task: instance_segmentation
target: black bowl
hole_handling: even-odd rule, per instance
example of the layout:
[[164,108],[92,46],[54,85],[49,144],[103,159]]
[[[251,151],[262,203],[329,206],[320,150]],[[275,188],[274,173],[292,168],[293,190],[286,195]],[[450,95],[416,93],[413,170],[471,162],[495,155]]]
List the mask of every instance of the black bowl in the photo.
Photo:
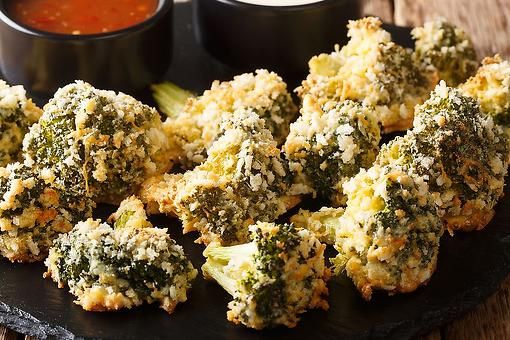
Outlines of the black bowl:
[[193,19],[196,37],[206,50],[219,60],[235,68],[245,71],[249,71],[255,68],[267,68],[278,72],[283,75],[293,75],[306,73],[308,60],[314,55],[331,50],[336,43],[343,44],[347,41],[346,30],[347,20],[359,18],[361,13],[361,0],[325,0],[310,4],[294,6],[265,6],[249,4],[234,0],[193,0]]
[[160,0],[157,11],[152,17],[141,23],[124,29],[108,33],[88,35],[70,35],[45,32],[19,24],[10,18],[6,10],[6,0],[0,0],[0,73],[8,83],[24,85],[29,92],[42,95],[51,95],[56,89],[77,79],[82,79],[100,88],[120,90],[130,93],[135,93],[146,88],[149,84],[162,78],[171,63],[172,51],[173,0]]

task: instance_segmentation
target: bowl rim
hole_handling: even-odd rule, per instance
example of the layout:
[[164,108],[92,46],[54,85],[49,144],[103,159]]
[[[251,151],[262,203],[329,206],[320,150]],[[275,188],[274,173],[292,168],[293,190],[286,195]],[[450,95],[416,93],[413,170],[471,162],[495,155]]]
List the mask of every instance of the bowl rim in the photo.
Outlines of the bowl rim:
[[[316,9],[321,7],[339,3],[340,0],[322,0],[307,4],[296,5],[280,6],[261,5],[248,3],[237,0],[207,0],[210,1],[214,1],[248,10],[252,10],[277,11],[290,12],[307,10]],[[355,2],[360,0],[342,0],[340,1],[344,3]]]
[[89,34],[81,34],[77,35],[51,32],[36,29],[18,22],[11,18],[7,12],[6,6],[6,2],[11,0],[0,0],[0,21],[17,31],[38,38],[43,38],[62,41],[88,41],[95,40],[112,39],[132,33],[140,31],[147,27],[152,26],[164,18],[173,7],[175,1],[171,0],[158,0],[158,7],[151,17],[141,22],[131,26],[110,32]]

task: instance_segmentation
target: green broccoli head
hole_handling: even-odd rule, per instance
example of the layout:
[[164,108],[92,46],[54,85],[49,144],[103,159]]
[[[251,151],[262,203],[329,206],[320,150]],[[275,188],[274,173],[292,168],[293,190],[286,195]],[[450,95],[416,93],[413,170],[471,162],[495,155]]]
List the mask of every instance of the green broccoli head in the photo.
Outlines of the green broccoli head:
[[198,230],[201,234],[199,241],[207,243],[214,241],[219,242],[223,245],[230,245],[248,242],[248,226],[257,221],[272,222],[296,203],[297,198],[288,196],[290,178],[287,163],[280,157],[280,151],[270,132],[265,126],[265,121],[252,111],[239,110],[222,123],[222,136],[210,147],[208,159],[194,170],[186,172],[178,181],[176,193],[172,199],[177,214],[183,222],[184,230]]
[[36,169],[21,163],[12,163],[0,170],[0,254],[11,261],[26,262],[40,261],[45,258],[53,240],[61,233],[69,232],[74,224],[83,219],[91,216],[94,203],[84,196],[74,196],[65,188],[56,183],[54,174],[48,169]]
[[482,114],[476,101],[461,94],[459,90],[446,87],[442,82],[432,94],[430,99],[417,109],[414,127],[405,137],[395,140],[382,149],[377,162],[381,164],[396,163],[404,165],[419,175],[426,176],[430,189],[448,227],[452,231],[457,229],[464,230],[480,229],[486,226],[493,216],[494,212],[493,208],[503,194],[504,178],[507,172],[509,149],[508,139],[502,129],[494,124],[492,117]]
[[227,320],[256,329],[261,329],[282,325],[293,328],[299,320],[299,315],[312,308],[329,308],[325,297],[328,293],[326,283],[329,278],[329,271],[324,262],[324,245],[308,230],[295,228],[292,224],[259,223],[250,226],[251,243],[227,247],[222,247],[217,244],[210,244],[203,254],[208,258],[202,269],[205,276],[218,282],[233,298],[228,306]]
[[50,277],[62,288],[67,285],[79,304],[86,310],[95,311],[107,311],[138,306],[145,302],[150,303],[157,302],[167,313],[172,313],[176,305],[187,300],[186,293],[197,273],[179,245],[167,235],[167,229],[155,228],[147,221],[142,202],[132,197],[122,202],[120,208],[110,219],[114,226],[100,221],[90,219],[80,222],[67,234],[60,235],[55,241],[45,262],[48,269],[44,277]]
[[115,203],[120,201],[134,191],[141,182],[150,175],[166,170],[165,150],[168,143],[162,128],[159,113],[124,94],[98,90],[86,83],[79,81],[57,91],[53,99],[45,106],[43,115],[38,123],[32,126],[23,143],[24,155],[27,161],[41,168],[49,168],[57,174],[57,180],[78,194],[90,196],[96,201]]
[[164,126],[176,151],[172,154],[173,158],[185,168],[190,168],[203,162],[207,156],[207,151],[221,134],[221,122],[231,116],[238,110],[251,110],[266,122],[266,127],[273,135],[278,144],[283,143],[289,131],[289,124],[296,118],[297,110],[285,83],[277,74],[263,70],[258,70],[254,73],[248,73],[237,76],[232,80],[227,82],[214,81],[211,88],[198,97],[193,96],[186,98],[186,92],[173,85],[166,84],[155,87],[155,97],[162,108],[168,107],[173,112]]
[[339,103],[334,101],[328,102],[321,107],[312,96],[306,96],[304,100],[301,115],[291,126],[291,131],[284,146],[284,150],[291,170],[295,178],[295,187],[303,192],[311,192],[316,196],[331,202],[336,206],[346,203],[342,188],[344,182],[358,173],[361,168],[369,168],[375,160],[379,150],[380,130],[377,122],[372,116],[372,109],[359,103],[348,100]]
[[[362,170],[344,186],[348,198],[346,210],[336,220],[336,239],[335,248],[339,253],[333,261],[338,271],[345,270],[365,299],[370,300],[373,290],[383,290],[392,293],[404,293],[413,291],[427,282],[435,270],[436,266],[440,238],[443,232],[442,224],[424,178],[409,173],[406,168],[398,165],[391,164],[386,166],[375,165],[368,170]],[[329,218],[327,224],[333,224],[333,219]]]
[[413,29],[412,34],[415,41],[415,58],[427,67],[437,71],[439,78],[446,81],[448,85],[454,87],[459,85],[475,73],[478,67],[478,62],[476,52],[470,39],[466,33],[461,29],[443,19],[427,22],[424,26]]
[[21,155],[22,143],[24,136],[28,131],[30,126],[37,122],[42,112],[31,100],[26,98],[26,92],[22,86],[10,86],[0,79],[0,166],[5,166],[9,163],[21,160]]

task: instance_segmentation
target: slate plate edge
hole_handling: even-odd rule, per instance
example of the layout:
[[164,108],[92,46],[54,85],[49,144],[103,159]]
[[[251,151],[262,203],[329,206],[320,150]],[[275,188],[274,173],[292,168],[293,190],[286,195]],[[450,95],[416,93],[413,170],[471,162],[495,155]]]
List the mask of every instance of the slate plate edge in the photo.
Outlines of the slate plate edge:
[[76,339],[75,335],[60,326],[53,326],[36,318],[20,309],[8,305],[0,301],[0,324],[12,330],[22,334],[35,337],[39,339],[45,339],[49,337],[61,339]]

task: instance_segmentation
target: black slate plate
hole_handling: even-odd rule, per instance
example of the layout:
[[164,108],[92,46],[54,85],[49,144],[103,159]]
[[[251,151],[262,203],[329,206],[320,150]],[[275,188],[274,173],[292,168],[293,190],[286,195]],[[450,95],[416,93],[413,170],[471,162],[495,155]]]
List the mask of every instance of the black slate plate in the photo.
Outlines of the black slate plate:
[[[442,242],[438,268],[429,285],[411,294],[389,297],[383,294],[376,294],[370,304],[362,300],[349,279],[343,276],[335,278],[330,283],[330,308],[328,312],[312,311],[305,314],[296,329],[277,329],[259,332],[248,330],[227,322],[225,316],[229,296],[216,284],[204,281],[200,276],[195,281],[188,301],[178,306],[174,314],[170,316],[155,306],[146,306],[134,310],[114,313],[89,313],[72,303],[73,299],[65,289],[59,289],[49,280],[42,279],[43,264],[24,265],[12,264],[0,259],[0,322],[19,332],[39,337],[71,338],[75,337],[132,339],[165,338],[191,338],[195,339],[218,338],[227,339],[292,338],[407,338],[424,333],[459,316],[466,311],[481,302],[497,289],[510,270],[510,198],[508,194],[499,205],[495,218],[485,231],[458,235],[453,238],[445,236]],[[174,65],[168,76],[176,83],[199,92],[208,87],[213,79],[229,79],[240,71],[231,69],[211,59],[194,43],[190,22],[190,9],[188,4],[176,4],[176,40]],[[203,247],[192,243],[196,235],[181,235],[178,222],[161,216],[157,216],[152,219],[156,226],[169,227],[172,235],[183,246],[198,269],[203,262],[201,254]],[[409,30],[390,26],[394,39],[404,45],[410,46]],[[105,217],[114,207],[103,206],[96,212],[98,217]]]

